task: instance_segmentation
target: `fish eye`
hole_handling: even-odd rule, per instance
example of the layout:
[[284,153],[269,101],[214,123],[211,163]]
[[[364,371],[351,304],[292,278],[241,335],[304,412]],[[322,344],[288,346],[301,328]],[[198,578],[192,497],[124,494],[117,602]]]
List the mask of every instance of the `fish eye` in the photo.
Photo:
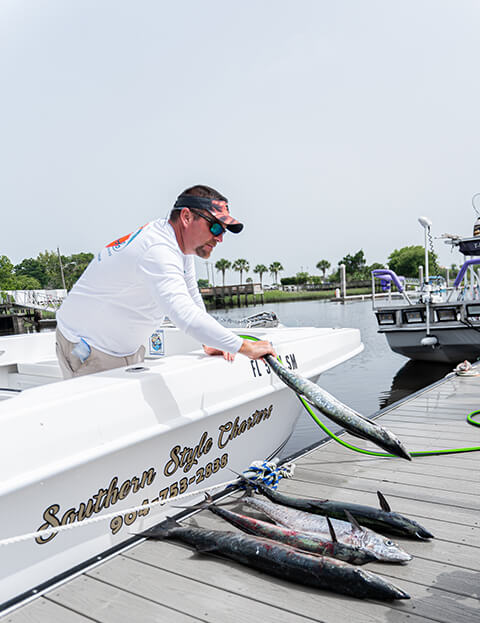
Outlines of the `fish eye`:
[[388,540],[384,543],[388,546],[393,546],[394,544],[394,542],[390,540]]

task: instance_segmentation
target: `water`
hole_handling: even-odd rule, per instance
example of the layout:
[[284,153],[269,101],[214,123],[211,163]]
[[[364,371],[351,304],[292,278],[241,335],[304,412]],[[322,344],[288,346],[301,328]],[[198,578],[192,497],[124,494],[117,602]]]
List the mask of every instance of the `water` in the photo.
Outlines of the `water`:
[[[352,359],[322,374],[319,384],[326,390],[362,414],[368,416],[390,404],[440,379],[453,369],[451,365],[435,364],[425,362],[411,361],[400,355],[394,353],[389,349],[385,336],[377,333],[377,323],[370,301],[358,301],[345,304],[321,301],[296,301],[266,304],[262,306],[237,308],[229,310],[217,310],[211,314],[227,325],[263,309],[274,311],[285,326],[359,327],[365,348],[363,352]],[[300,417],[295,431],[282,455],[288,456],[324,438],[325,434],[306,413]]]

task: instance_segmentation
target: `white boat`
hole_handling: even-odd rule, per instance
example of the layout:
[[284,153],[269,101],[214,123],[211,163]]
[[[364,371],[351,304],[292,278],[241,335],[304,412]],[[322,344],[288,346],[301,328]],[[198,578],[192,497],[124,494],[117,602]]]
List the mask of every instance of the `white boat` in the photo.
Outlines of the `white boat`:
[[[461,238],[457,236],[444,235],[448,243],[457,247],[466,258],[454,282],[453,287],[449,287],[444,278],[437,276],[430,277],[427,251],[431,222],[422,216],[419,220],[425,229],[425,271],[419,287],[414,291],[407,291],[403,277],[399,277],[394,271],[386,269],[377,269],[372,272],[373,307],[379,327],[378,332],[384,334],[392,350],[411,359],[443,363],[457,364],[465,359],[473,361],[480,357],[480,256],[480,236]],[[389,294],[382,298],[375,294],[375,279],[380,281]],[[394,285],[401,299],[391,296]]]
[[[242,472],[254,461],[275,457],[290,437],[302,408],[295,394],[282,383],[263,362],[237,356],[233,363],[204,355],[200,345],[173,327],[156,331],[150,346],[150,356],[143,364],[63,381],[55,355],[54,332],[0,338],[0,420],[1,424],[0,545],[0,610],[53,584],[70,569],[102,555],[174,512],[167,502],[175,497],[234,480],[231,470]],[[353,357],[363,349],[358,329],[300,328],[277,327],[249,329],[257,337],[271,341],[287,367],[297,370],[303,375],[315,381],[321,373]],[[163,501],[167,503],[138,511],[139,506]],[[11,539],[38,531],[40,535],[22,540]],[[58,533],[51,530],[68,524],[72,528]]]

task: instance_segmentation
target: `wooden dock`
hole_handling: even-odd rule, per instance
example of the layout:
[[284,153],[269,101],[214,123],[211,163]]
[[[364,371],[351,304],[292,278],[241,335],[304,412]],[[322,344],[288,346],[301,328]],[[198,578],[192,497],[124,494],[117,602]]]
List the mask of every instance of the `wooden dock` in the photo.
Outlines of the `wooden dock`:
[[235,305],[239,308],[242,304],[242,295],[244,306],[248,306],[248,298],[250,295],[250,301],[253,305],[257,305],[257,295],[259,298],[259,303],[264,304],[264,294],[263,287],[258,283],[249,283],[241,285],[237,285],[217,286],[205,288],[200,288],[200,292],[204,301],[216,308],[222,308]]
[[[436,538],[430,542],[396,539],[415,558],[406,565],[368,564],[367,568],[388,578],[411,595],[411,600],[386,603],[359,600],[282,581],[232,562],[194,554],[190,549],[174,542],[143,542],[65,583],[5,617],[5,621],[13,623],[69,623],[178,622],[201,621],[212,623],[252,623],[321,621],[327,623],[350,621],[357,623],[419,623],[431,621],[450,623],[475,623],[480,621],[480,452],[415,458],[411,463],[398,459],[373,458],[354,453],[333,442],[329,442],[297,460],[294,480],[282,480],[280,490],[300,496],[327,498],[376,505],[376,490],[381,489],[395,511],[414,518],[435,534]],[[381,413],[381,423],[399,435],[410,451],[417,450],[480,446],[480,429],[465,423],[465,415],[480,407],[480,377],[450,377]],[[205,510],[188,520],[196,525],[232,529]],[[370,444],[345,435],[351,443],[374,449]]]

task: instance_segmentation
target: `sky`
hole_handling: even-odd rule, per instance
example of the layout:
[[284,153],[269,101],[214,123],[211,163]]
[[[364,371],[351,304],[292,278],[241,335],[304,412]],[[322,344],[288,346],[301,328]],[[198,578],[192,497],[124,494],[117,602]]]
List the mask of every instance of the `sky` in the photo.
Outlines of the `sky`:
[[[284,277],[303,271],[320,275],[315,266],[323,258],[335,266],[344,255],[363,249],[368,263],[385,262],[393,249],[424,242],[418,216],[430,217],[434,238],[446,232],[470,236],[476,216],[470,200],[480,189],[480,4],[479,0],[180,0],[174,3],[160,0],[2,0],[0,4],[0,251],[15,263],[58,245],[64,254],[96,250],[148,221],[167,215],[177,196],[186,187],[199,183],[213,186],[228,197],[231,213],[246,225],[241,235],[228,234],[209,260],[246,258],[251,266],[281,261]],[[442,265],[460,262],[461,256],[438,239],[434,243]],[[206,277],[206,265],[198,260],[197,277]],[[229,272],[225,282],[236,283],[239,276]]]

